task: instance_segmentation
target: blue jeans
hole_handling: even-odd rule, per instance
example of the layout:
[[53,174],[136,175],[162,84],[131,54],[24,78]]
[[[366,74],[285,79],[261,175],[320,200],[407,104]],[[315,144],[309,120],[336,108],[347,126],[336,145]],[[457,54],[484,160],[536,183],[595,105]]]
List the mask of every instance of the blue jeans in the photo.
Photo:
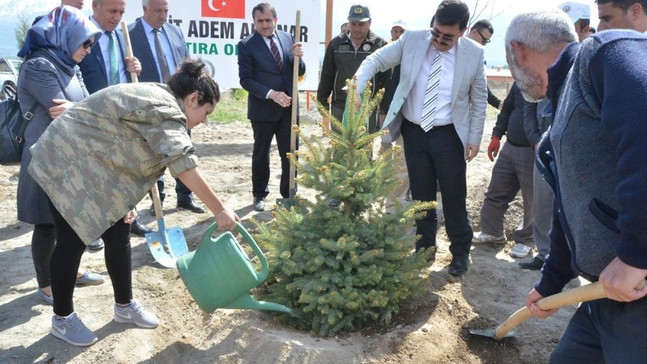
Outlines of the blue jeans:
[[[426,132],[419,126],[404,119],[400,130],[403,138],[405,157],[409,175],[412,199],[422,201],[436,201],[437,186],[440,188],[446,230],[450,241],[450,251],[453,256],[463,257],[469,255],[473,233],[466,208],[466,164],[464,148],[461,141],[452,124],[435,128]],[[416,250],[427,247],[436,245],[437,219],[436,209],[430,209],[423,218],[416,220],[417,232],[421,237],[416,243]]]
[[550,364],[584,364],[605,363],[622,364],[645,363],[647,359],[647,346],[644,341],[647,336],[647,297],[634,302],[625,303],[604,299],[583,303],[576,311],[558,345],[553,352],[550,359]]

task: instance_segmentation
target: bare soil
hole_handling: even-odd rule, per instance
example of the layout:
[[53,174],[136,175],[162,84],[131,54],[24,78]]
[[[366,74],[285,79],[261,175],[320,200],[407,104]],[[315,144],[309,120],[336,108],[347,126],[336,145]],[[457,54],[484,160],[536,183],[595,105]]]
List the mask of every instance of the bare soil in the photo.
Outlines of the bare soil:
[[[103,274],[107,282],[99,286],[79,287],[75,290],[75,309],[86,325],[98,335],[100,341],[88,348],[74,347],[50,335],[52,309],[36,297],[37,286],[30,250],[32,226],[16,220],[16,190],[19,168],[15,166],[0,166],[0,363],[129,363],[140,362],[163,363],[511,363],[546,363],[575,307],[564,308],[547,320],[529,319],[516,329],[520,337],[498,341],[468,334],[467,328],[493,328],[522,306],[526,295],[540,276],[539,272],[518,269],[517,263],[530,258],[515,259],[508,256],[513,243],[473,246],[471,254],[471,266],[464,276],[456,279],[448,274],[447,267],[451,259],[444,227],[440,227],[437,259],[428,271],[426,294],[406,304],[390,325],[332,338],[324,338],[282,326],[274,321],[272,313],[243,310],[218,310],[210,315],[201,311],[188,293],[176,269],[162,269],[152,258],[144,238],[132,236],[134,296],[159,316],[161,323],[157,329],[149,330],[113,322],[113,296],[102,253],[84,253],[81,267]],[[271,190],[266,211],[258,213],[251,208],[251,154],[253,140],[251,126],[246,120],[225,124],[213,124],[196,128],[193,135],[202,170],[213,189],[243,220],[243,224],[253,231],[251,220],[270,221],[277,196],[280,170],[277,151],[273,149]],[[480,154],[468,165],[468,207],[475,231],[479,231],[479,213],[493,164],[485,154],[496,115],[490,109]],[[167,173],[168,196],[165,206],[166,227],[181,226],[192,251],[213,219],[211,215],[175,210],[174,182]],[[511,204],[506,223],[507,236],[511,236],[522,215],[521,201],[517,199]],[[302,126],[319,136],[318,117],[317,112],[302,110]],[[156,228],[155,220],[147,211],[151,201],[147,197],[138,205],[142,222]]]

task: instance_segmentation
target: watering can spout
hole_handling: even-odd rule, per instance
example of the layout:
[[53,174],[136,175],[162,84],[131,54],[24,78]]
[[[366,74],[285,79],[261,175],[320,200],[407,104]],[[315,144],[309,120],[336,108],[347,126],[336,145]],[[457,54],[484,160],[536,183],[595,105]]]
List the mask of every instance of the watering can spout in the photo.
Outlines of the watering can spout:
[[277,311],[287,313],[291,313],[291,308],[277,303],[263,301],[259,301],[255,299],[249,294],[244,294],[239,297],[233,301],[227,304],[224,308],[235,309],[249,309],[258,310]]

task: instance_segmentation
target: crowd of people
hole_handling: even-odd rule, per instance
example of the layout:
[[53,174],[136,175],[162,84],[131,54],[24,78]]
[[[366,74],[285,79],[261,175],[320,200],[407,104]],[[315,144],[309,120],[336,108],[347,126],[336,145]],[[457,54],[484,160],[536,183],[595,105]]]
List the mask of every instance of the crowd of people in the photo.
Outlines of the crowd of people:
[[[551,363],[596,362],[640,363],[647,355],[647,349],[641,343],[646,313],[647,240],[641,230],[647,224],[645,183],[647,171],[642,160],[647,128],[641,118],[647,115],[647,62],[647,0],[596,0],[600,22],[597,31],[590,26],[589,4],[566,2],[559,9],[521,13],[514,17],[505,34],[506,57],[515,82],[503,102],[491,93],[486,83],[484,47],[490,43],[495,28],[485,19],[468,26],[471,12],[462,0],[442,0],[426,29],[412,31],[402,19],[394,21],[388,42],[370,30],[372,20],[368,6],[353,5],[340,32],[326,47],[316,98],[341,122],[348,106],[345,80],[356,76],[359,94],[370,80],[373,94],[384,87],[385,98],[368,123],[368,131],[387,130],[381,141],[383,150],[401,144],[403,153],[392,161],[402,186],[387,199],[435,201],[439,191],[452,258],[447,271],[456,277],[468,272],[471,243],[505,243],[504,216],[512,200],[521,191],[524,209],[523,220],[513,235],[512,257],[527,258],[536,244],[537,254],[529,261],[519,263],[520,268],[542,270],[542,278],[529,293],[525,304],[535,316],[544,318],[555,312],[540,310],[536,301],[559,292],[575,276],[602,282],[607,298],[581,304],[551,357]],[[54,307],[51,334],[72,344],[87,347],[98,340],[75,313],[72,299],[75,283],[100,284],[104,278],[79,270],[80,259],[87,246],[100,238],[113,287],[115,321],[154,329],[159,318],[133,297],[129,235],[149,232],[137,220],[135,206],[156,182],[163,191],[162,175],[167,168],[177,180],[178,208],[200,213],[205,210],[194,201],[194,192],[212,213],[220,228],[233,229],[239,216],[226,208],[201,175],[188,130],[205,121],[220,99],[220,89],[199,60],[191,60],[180,29],[167,22],[168,0],[143,0],[143,15],[128,28],[136,54],[127,57],[123,36],[117,28],[126,7],[126,0],[93,0],[90,18],[79,11],[84,1],[66,1],[33,24],[18,55],[25,58],[18,85],[22,109],[38,105],[26,132],[18,195],[18,219],[34,225],[32,252],[39,287],[38,296]],[[255,31],[237,44],[240,85],[249,92],[247,115],[253,128],[252,179],[252,208],[262,212],[268,195],[270,146],[276,136],[281,162],[280,195],[289,197],[290,115],[297,102],[292,92],[294,66],[304,75],[303,45],[290,34],[276,28],[277,14],[272,4],[260,3],[252,9]],[[467,211],[466,165],[478,156],[488,103],[499,111],[486,154],[495,163],[480,214],[480,232],[474,233]],[[416,250],[435,256],[438,216],[432,208],[416,221]],[[132,83],[138,77],[147,83]]]

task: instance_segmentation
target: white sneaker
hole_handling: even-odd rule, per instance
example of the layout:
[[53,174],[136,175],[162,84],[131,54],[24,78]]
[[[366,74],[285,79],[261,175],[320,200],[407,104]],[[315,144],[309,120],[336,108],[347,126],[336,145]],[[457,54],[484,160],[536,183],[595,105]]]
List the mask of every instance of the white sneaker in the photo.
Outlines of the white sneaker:
[[525,257],[530,253],[531,249],[532,248],[528,246],[523,244],[515,243],[515,244],[511,251],[510,252],[510,256],[517,258],[521,258]]
[[155,314],[147,310],[140,304],[138,300],[132,299],[128,306],[120,306],[115,303],[114,310],[114,321],[121,323],[133,323],[140,327],[147,328],[154,328],[158,326],[159,320]]
[[505,244],[507,240],[505,234],[499,237],[487,234],[482,232],[477,232],[479,233],[475,233],[473,239],[472,238],[472,243],[500,243]]

